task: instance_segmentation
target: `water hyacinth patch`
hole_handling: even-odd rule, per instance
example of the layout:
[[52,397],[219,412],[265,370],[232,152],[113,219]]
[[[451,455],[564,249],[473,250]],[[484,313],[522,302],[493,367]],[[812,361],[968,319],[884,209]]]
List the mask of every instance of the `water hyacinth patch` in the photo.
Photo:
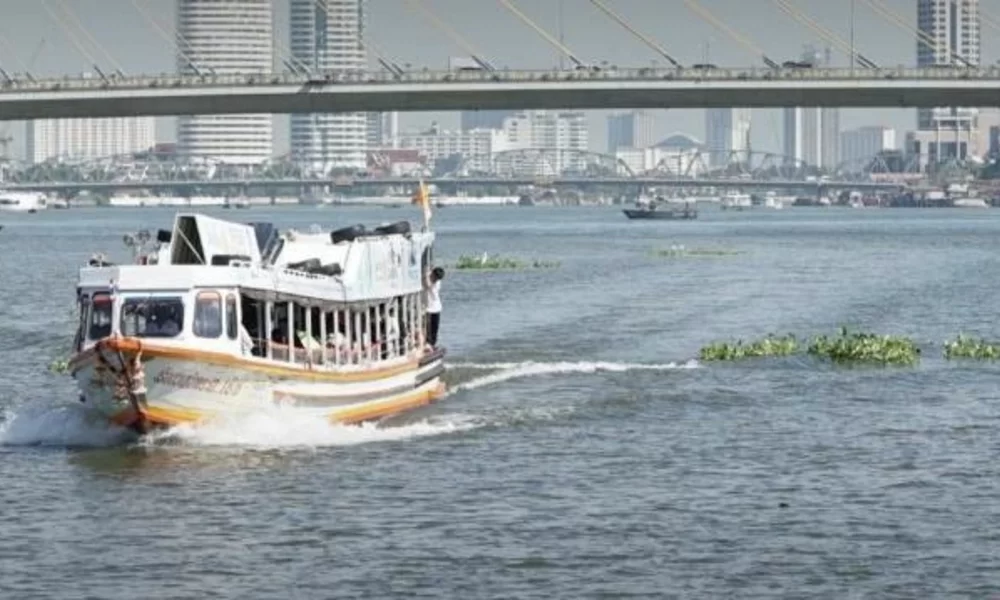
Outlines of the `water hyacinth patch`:
[[737,251],[722,249],[694,248],[689,249],[682,245],[674,245],[669,248],[653,249],[652,256],[660,258],[677,258],[716,257],[729,256],[741,254]]
[[814,339],[806,351],[811,355],[827,358],[837,363],[846,364],[871,364],[909,366],[919,362],[920,350],[912,340],[902,336],[880,335],[862,332],[849,332],[846,328],[842,328],[839,336],[820,336]]
[[945,343],[944,348],[944,357],[949,360],[958,359],[987,360],[996,360],[1000,359],[1000,344],[991,343],[983,339],[974,338],[959,334],[956,339]]
[[531,268],[536,269],[554,268],[558,267],[560,263],[553,261],[534,260],[529,262],[507,257],[497,256],[491,256],[486,253],[480,256],[462,255],[458,259],[452,268],[459,270],[519,270]]
[[775,336],[771,334],[762,339],[745,344],[740,339],[734,343],[722,342],[716,342],[702,348],[699,354],[699,358],[704,361],[733,361],[756,358],[786,356],[794,354],[799,347],[798,342],[794,336],[790,334],[785,336]]

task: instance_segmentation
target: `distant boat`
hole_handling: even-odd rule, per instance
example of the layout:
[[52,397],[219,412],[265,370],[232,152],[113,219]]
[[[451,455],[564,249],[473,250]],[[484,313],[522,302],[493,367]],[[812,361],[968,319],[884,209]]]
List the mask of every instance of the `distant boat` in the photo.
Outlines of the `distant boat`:
[[749,208],[753,205],[751,196],[748,194],[733,192],[729,192],[720,198],[720,207],[724,210],[731,209],[742,210],[745,208]]
[[624,209],[623,212],[629,220],[687,220],[696,219],[698,215],[697,209],[693,208],[689,204],[685,204],[682,208],[664,207],[662,201],[650,201],[649,199],[641,198],[636,202],[636,207],[632,209]]
[[9,192],[0,192],[0,211],[23,212],[33,214],[46,208],[46,199],[44,195],[36,193]]
[[223,206],[223,208],[227,209],[231,208],[242,209],[249,208],[250,204],[248,199],[243,197],[239,197],[241,198],[227,199]]

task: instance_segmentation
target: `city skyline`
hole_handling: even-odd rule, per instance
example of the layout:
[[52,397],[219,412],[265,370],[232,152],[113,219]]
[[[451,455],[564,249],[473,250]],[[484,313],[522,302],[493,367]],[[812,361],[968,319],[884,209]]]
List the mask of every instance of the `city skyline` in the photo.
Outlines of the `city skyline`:
[[[172,72],[174,54],[171,44],[172,3],[137,2],[144,12],[137,11],[127,0],[79,0],[72,4],[80,20],[125,72]],[[467,3],[450,0],[424,0],[425,4],[472,42],[497,66],[544,68],[558,64],[559,57],[552,47],[495,3]],[[679,5],[666,12],[660,4],[643,0],[620,0],[609,3],[687,64],[705,59],[724,65],[750,65],[760,58]],[[0,62],[14,72],[28,66],[38,75],[74,73],[89,68],[89,62],[38,6],[15,6],[0,32],[6,43],[0,45]],[[370,48],[403,64],[444,68],[449,57],[466,54],[457,44],[402,3],[368,0]],[[566,44],[586,60],[599,56],[610,64],[637,65],[664,62],[614,23],[596,13],[587,1],[568,0],[562,27]],[[814,35],[770,6],[749,8],[745,2],[703,0],[703,4],[779,60],[797,56],[802,44],[819,44]],[[858,48],[882,65],[915,64],[913,35],[891,25],[858,2],[855,37]],[[680,131],[706,140],[704,111],[697,110],[653,110],[656,140]],[[844,110],[841,119],[844,128],[881,124],[903,131],[915,128],[913,111],[887,109],[879,110]],[[754,109],[753,147],[772,151],[780,149],[782,140],[780,109]],[[800,0],[797,6],[845,38],[850,27],[847,4]],[[276,53],[290,53],[289,0],[277,0],[273,8]],[[402,129],[411,129],[436,120],[447,128],[457,127],[458,113],[410,113],[399,116]],[[520,7],[550,31],[558,30],[559,16],[554,3]],[[588,112],[591,149],[602,150],[607,146],[603,120],[609,111]],[[886,5],[916,26],[916,0],[886,0]],[[984,62],[994,62],[1000,54],[1000,45],[995,36],[983,36],[981,52]],[[278,118],[274,128],[276,154],[288,151],[288,128]],[[173,119],[159,119],[158,138],[169,139]],[[983,8],[1000,13],[1000,1],[982,2]],[[835,65],[847,65],[847,57],[840,53],[833,57]],[[782,24],[782,36],[768,35],[776,22]],[[167,34],[157,35],[151,23],[158,23]],[[99,58],[102,54],[91,47],[91,53]],[[23,139],[15,143],[23,153]]]

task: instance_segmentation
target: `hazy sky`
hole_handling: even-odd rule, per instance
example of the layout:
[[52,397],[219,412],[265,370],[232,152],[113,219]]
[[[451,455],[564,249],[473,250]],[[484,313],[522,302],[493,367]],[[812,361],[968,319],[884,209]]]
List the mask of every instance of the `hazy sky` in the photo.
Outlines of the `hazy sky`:
[[[103,68],[120,68],[127,73],[174,71],[173,35],[174,0],[0,0],[4,18],[0,23],[0,63],[5,69],[45,75],[74,73],[89,70],[93,59]],[[684,64],[707,61],[724,66],[760,65],[759,55],[699,18],[682,0],[603,0]],[[418,0],[461,33],[468,43],[498,67],[548,68],[559,64],[559,52],[495,0]],[[513,0],[515,5],[556,36],[561,24],[566,45],[584,61],[627,66],[666,62],[585,0]],[[449,57],[467,55],[465,50],[411,7],[411,0],[367,0],[370,48],[402,64],[438,69],[446,66]],[[699,0],[701,4],[778,61],[798,58],[806,44],[826,46],[818,35],[781,12],[772,0]],[[916,45],[912,33],[875,13],[868,0],[855,0],[855,39],[857,48],[881,66],[915,64]],[[792,4],[845,40],[849,38],[852,0],[789,0]],[[884,124],[898,128],[901,135],[914,124],[914,110],[843,110],[841,124],[844,129],[871,124]],[[657,110],[657,132],[662,138],[677,130],[703,137],[704,119],[702,110]],[[779,110],[754,110],[754,147],[770,150],[780,150],[781,124]],[[984,22],[982,32],[982,63],[993,63],[1000,59],[1000,33]],[[288,0],[274,0],[279,52],[287,52]],[[449,127],[458,123],[455,114],[410,114],[401,119],[404,127],[417,127],[435,119]],[[882,4],[915,27],[917,0],[880,0]],[[591,112],[591,148],[605,149],[605,111]],[[1000,0],[980,0],[982,12],[1000,22]],[[276,119],[278,150],[287,146],[285,118]],[[161,120],[157,137],[173,139],[172,119]],[[833,46],[833,64],[846,66],[848,58]],[[136,7],[137,4],[167,33],[162,35]],[[21,127],[10,125],[10,134],[21,138]],[[96,44],[76,27],[75,16]],[[75,37],[87,52],[81,52],[71,39]],[[47,5],[61,22],[44,10]],[[16,141],[15,152],[24,142]]]

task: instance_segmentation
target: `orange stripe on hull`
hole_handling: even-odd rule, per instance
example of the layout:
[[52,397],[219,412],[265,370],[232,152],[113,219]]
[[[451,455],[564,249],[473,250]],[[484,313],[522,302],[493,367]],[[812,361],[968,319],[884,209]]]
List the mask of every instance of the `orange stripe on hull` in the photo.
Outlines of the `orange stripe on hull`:
[[413,371],[419,368],[419,361],[413,360],[390,367],[353,372],[336,372],[275,364],[264,364],[257,360],[253,360],[224,353],[167,346],[128,337],[113,337],[100,341],[97,346],[77,354],[69,361],[70,369],[74,373],[96,354],[96,349],[100,348],[129,355],[141,351],[144,358],[165,358],[237,368],[273,376],[316,381],[335,382],[360,382],[375,381]]
[[372,405],[349,409],[340,410],[333,413],[329,417],[331,421],[346,424],[352,424],[395,415],[427,405],[442,397],[447,389],[444,383],[439,383],[438,385],[428,390],[415,391],[395,398],[377,402]]
[[[442,382],[430,389],[414,391],[381,401],[376,401],[360,407],[340,410],[330,414],[327,418],[333,423],[354,424],[395,415],[427,405],[441,398],[446,390],[446,385]],[[156,427],[171,427],[183,424],[195,423],[208,420],[211,415],[197,411],[178,409],[168,409],[151,406],[143,409],[142,417],[148,425]],[[132,408],[128,407],[112,415],[110,420],[113,424],[124,427],[129,427],[136,423],[138,416]]]

